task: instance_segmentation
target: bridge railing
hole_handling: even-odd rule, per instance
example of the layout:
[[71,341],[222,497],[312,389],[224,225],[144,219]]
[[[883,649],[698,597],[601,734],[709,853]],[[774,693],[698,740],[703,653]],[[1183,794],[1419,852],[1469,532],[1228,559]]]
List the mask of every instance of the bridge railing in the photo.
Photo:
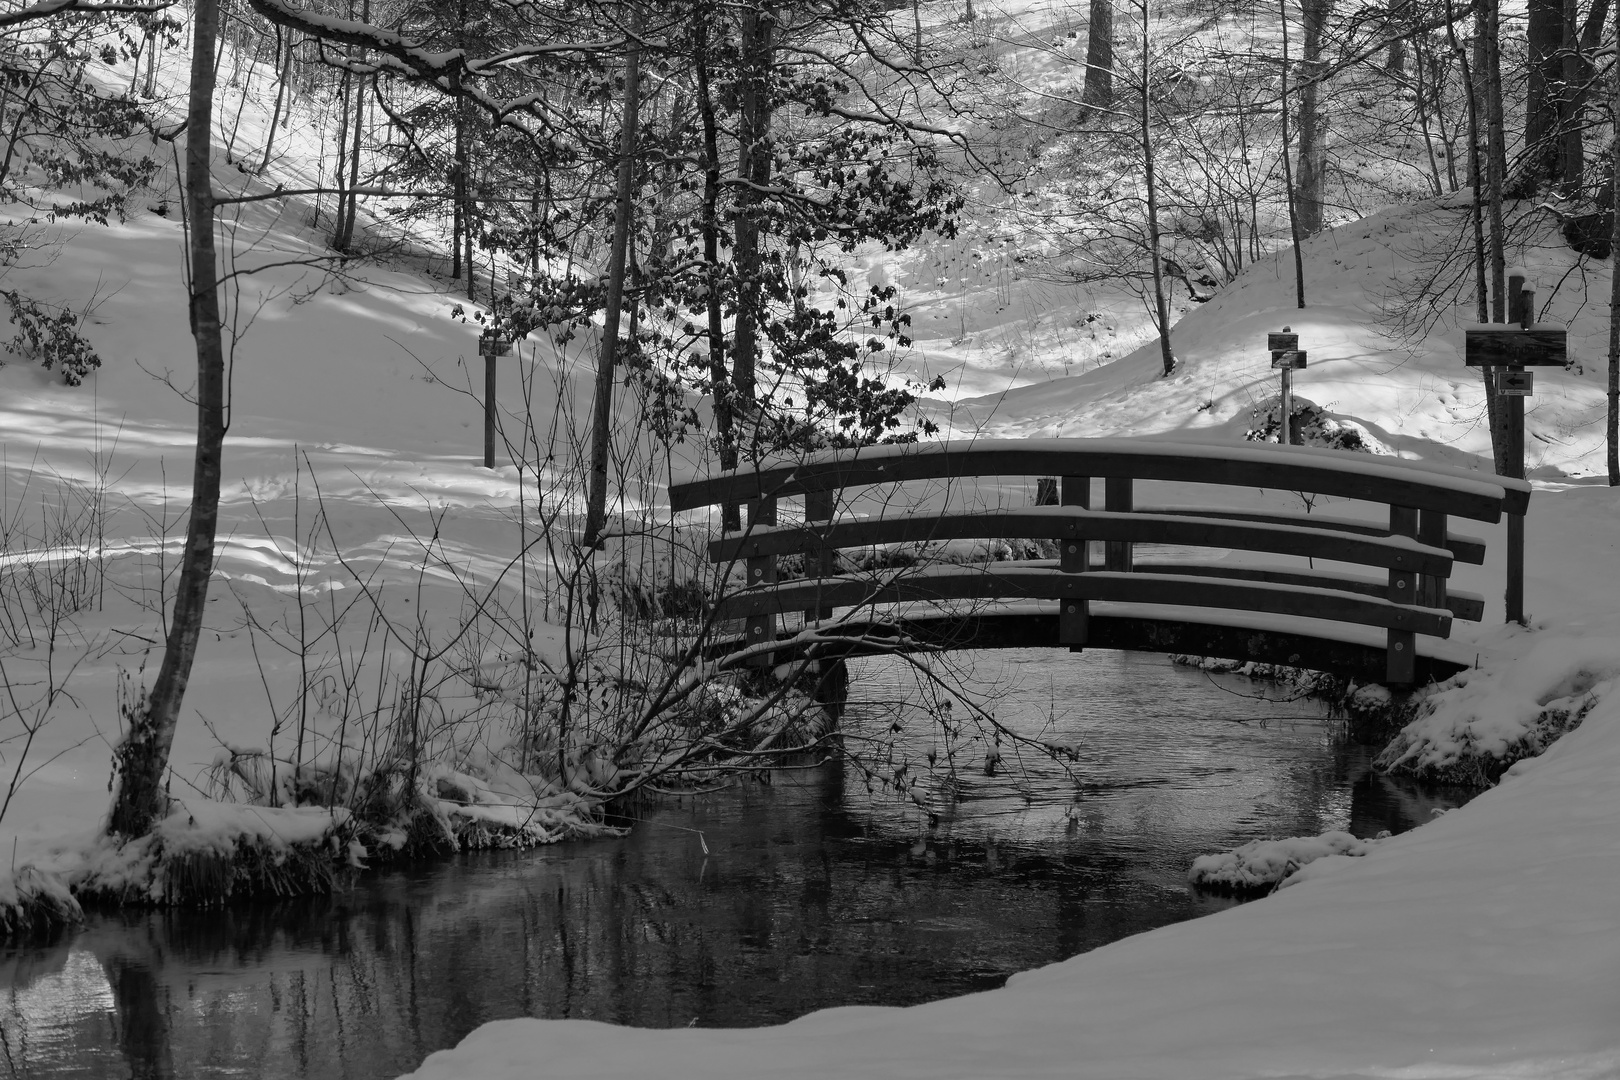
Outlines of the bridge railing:
[[[1119,439],[1065,439],[903,445],[830,452],[692,479],[669,487],[673,511],[727,502],[749,506],[747,531],[712,541],[708,553],[716,562],[745,561],[747,586],[722,599],[722,615],[745,618],[747,643],[775,640],[779,614],[803,610],[807,619],[829,618],[834,608],[890,603],[976,599],[1059,600],[1058,643],[1082,648],[1092,600],[1269,612],[1385,628],[1387,681],[1412,682],[1418,634],[1446,637],[1453,617],[1481,619],[1483,599],[1447,588],[1454,561],[1483,562],[1484,542],[1449,531],[1451,516],[1489,522],[1527,508],[1529,489],[1523,482],[1343,452],[1250,444],[1188,444]],[[1062,477],[1059,504],[1011,510],[889,514],[837,521],[837,495],[849,489],[923,480],[993,477]],[[876,576],[839,576],[834,552],[842,548],[974,538],[1043,539],[1058,542],[1057,562],[934,567]],[[1225,487],[1280,489],[1384,504],[1389,525],[1317,514],[1135,505],[1139,479]],[[1382,582],[1319,568],[1235,566],[1136,558],[1135,546],[1144,543],[1235,549],[1367,566],[1387,572]],[[777,501],[790,496],[804,499],[802,524],[777,525]],[[777,558],[788,553],[804,556],[804,579],[779,583]],[[1103,507],[1092,509],[1092,478],[1103,479]],[[1090,558],[1090,541],[1103,543],[1101,567]]]

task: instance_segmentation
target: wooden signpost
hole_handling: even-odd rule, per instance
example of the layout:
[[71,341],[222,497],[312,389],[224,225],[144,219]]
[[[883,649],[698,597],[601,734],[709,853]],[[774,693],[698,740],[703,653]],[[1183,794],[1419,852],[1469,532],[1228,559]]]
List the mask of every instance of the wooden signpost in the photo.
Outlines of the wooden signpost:
[[[1510,272],[1508,282],[1509,324],[1477,324],[1465,327],[1465,365],[1495,369],[1494,388],[1504,410],[1505,464],[1502,474],[1522,480],[1525,476],[1524,447],[1524,398],[1533,394],[1533,373],[1523,370],[1528,366],[1566,366],[1568,362],[1567,332],[1564,328],[1533,324],[1535,291],[1522,272]],[[1526,623],[1523,595],[1524,515],[1507,514],[1507,577],[1505,601],[1507,621]]]
[[1283,332],[1268,333],[1267,347],[1271,357],[1271,366],[1281,371],[1281,421],[1279,441],[1282,445],[1291,445],[1293,441],[1293,404],[1292,371],[1306,367],[1307,353],[1298,349],[1298,334],[1291,332],[1291,328],[1285,326]]
[[511,354],[513,342],[512,337],[501,334],[492,326],[479,336],[478,353],[485,358],[484,439],[484,467],[494,468],[496,425],[495,401],[496,397],[496,358]]

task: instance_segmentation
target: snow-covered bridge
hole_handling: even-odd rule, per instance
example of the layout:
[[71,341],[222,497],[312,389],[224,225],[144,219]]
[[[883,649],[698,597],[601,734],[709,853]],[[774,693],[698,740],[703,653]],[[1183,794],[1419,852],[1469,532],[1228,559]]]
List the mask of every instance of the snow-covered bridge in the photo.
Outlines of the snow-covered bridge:
[[[741,662],[777,663],[795,655],[842,655],[913,650],[1046,646],[1161,651],[1290,664],[1401,685],[1445,676],[1465,665],[1443,651],[1453,618],[1483,619],[1483,598],[1448,586],[1454,563],[1484,563],[1485,541],[1449,531],[1451,517],[1492,523],[1527,510],[1530,488],[1522,481],[1368,455],[1311,448],[1125,439],[1050,439],[897,445],[824,452],[691,479],[669,487],[675,512],[731,502],[748,506],[747,526],[708,544],[711,560],[746,564],[746,583],[722,595],[721,617],[746,620],[743,634],[715,645]],[[1054,558],[964,564],[927,555],[952,540],[1041,541]],[[1037,487],[1051,504],[985,510],[964,498],[979,478],[1052,478]],[[920,544],[921,557],[857,573],[838,552]],[[1323,496],[1352,501],[1372,517],[1312,512]],[[1144,482],[1155,482],[1179,503],[1149,506],[1137,499]],[[1264,506],[1266,491],[1289,493],[1297,510]],[[778,505],[784,498],[802,501],[801,511],[779,525]],[[1092,509],[1092,479],[1102,480],[1103,508]],[[1208,499],[1212,501],[1180,504],[1192,492]]]

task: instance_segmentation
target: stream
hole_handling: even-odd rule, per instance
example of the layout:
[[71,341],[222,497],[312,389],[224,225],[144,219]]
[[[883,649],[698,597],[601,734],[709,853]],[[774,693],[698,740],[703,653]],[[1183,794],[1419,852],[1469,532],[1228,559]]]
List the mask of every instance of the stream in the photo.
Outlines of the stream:
[[369,874],[342,895],[214,910],[97,912],[84,929],[49,947],[1,951],[0,1054],[7,1076],[355,1080],[396,1077],[487,1021],[518,1016],[571,1017],[642,1026],[748,1026],[783,1022],[816,1009],[846,1004],[910,1004],[998,986],[1011,974],[1237,902],[1190,891],[1185,876],[1193,858],[1263,837],[1316,834],[1336,827],[1367,836],[1414,827],[1461,797],[1395,785],[1370,771],[1371,749],[1344,740],[1316,702],[1281,700],[1248,680],[1210,676],[1149,655],[1053,651],[963,654],[968,683],[1007,728],[1076,747],[1070,771],[1006,744],[988,776],[983,743],[940,743],[937,724],[887,703],[923,700],[913,672],[897,659],[860,661],[843,727],[850,744],[935,752],[926,808],[866,788],[867,773],[842,763],[810,768],[648,810],[626,838],[561,844],[528,852],[482,852]]

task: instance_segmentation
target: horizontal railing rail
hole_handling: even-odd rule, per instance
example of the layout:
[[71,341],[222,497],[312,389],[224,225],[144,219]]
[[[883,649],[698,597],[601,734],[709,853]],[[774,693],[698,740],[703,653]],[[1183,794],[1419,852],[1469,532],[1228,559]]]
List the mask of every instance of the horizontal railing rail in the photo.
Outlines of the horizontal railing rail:
[[1153,443],[1129,439],[1038,439],[890,445],[809,454],[801,459],[777,461],[670,484],[670,505],[676,512],[719,503],[748,501],[906,481],[993,476],[1070,476],[1107,477],[1290,490],[1405,506],[1493,523],[1505,512],[1523,514],[1531,490],[1524,482],[1454,469],[1434,468],[1354,452],[1257,444]]
[[1450,633],[1451,611],[1395,603],[1386,599],[1351,594],[1343,590],[1281,583],[1235,581],[1189,574],[1108,572],[1066,573],[1054,567],[1034,567],[1019,563],[999,563],[973,569],[956,566],[913,567],[852,577],[815,578],[746,588],[725,597],[718,606],[721,617],[739,618],[797,610],[818,606],[853,607],[881,604],[975,600],[1083,600],[1221,608],[1289,615],[1409,631],[1443,637]]

